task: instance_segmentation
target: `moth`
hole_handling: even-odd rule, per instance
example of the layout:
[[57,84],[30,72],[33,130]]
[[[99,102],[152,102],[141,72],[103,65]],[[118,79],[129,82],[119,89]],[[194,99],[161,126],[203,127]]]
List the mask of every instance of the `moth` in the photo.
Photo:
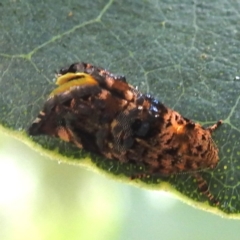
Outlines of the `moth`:
[[135,164],[143,164],[147,170],[146,174],[152,175],[157,174],[164,176],[170,176],[171,174],[190,173],[197,179],[199,190],[211,201],[218,205],[218,202],[209,191],[207,182],[200,176],[199,172],[208,169],[214,169],[219,162],[218,149],[212,138],[212,133],[222,124],[221,119],[215,124],[206,128],[182,116],[177,112],[167,107],[149,94],[143,94],[127,82],[125,77],[115,75],[104,69],[85,63],[74,63],[68,67],[61,69],[57,75],[56,83],[58,87],[51,92],[42,109],[27,131],[32,136],[43,134],[58,138],[74,144],[78,147],[102,156],[108,159],[113,159],[122,163],[129,162]]

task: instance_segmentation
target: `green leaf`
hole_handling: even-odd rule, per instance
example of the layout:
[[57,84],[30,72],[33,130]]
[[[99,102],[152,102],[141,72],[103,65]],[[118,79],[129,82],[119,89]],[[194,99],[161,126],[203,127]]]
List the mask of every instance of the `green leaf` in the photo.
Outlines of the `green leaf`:
[[206,125],[210,125],[222,118],[225,124],[213,135],[220,150],[220,162],[214,171],[205,171],[201,173],[208,183],[212,194],[220,200],[219,206],[210,206],[205,197],[198,193],[196,181],[188,174],[175,175],[165,179],[150,177],[142,182],[138,180],[134,184],[157,189],[163,188],[176,193],[185,200],[204,209],[220,214],[227,213],[236,216],[240,211],[240,163],[240,126],[239,121],[240,97],[239,58],[240,40],[239,17],[240,5],[235,1],[218,0],[201,2],[187,0],[183,1],[137,0],[116,1],[112,0],[84,1],[73,0],[65,1],[11,1],[3,0],[0,4],[0,74],[0,120],[1,128],[48,155],[72,163],[88,166],[130,183],[129,176],[138,166],[122,164],[97,157],[58,140],[45,137],[29,138],[25,131],[41,109],[48,95],[55,87],[53,79],[55,71],[74,62],[82,61],[106,68],[115,74],[124,74],[130,84],[139,86],[140,91],[150,93],[170,107],[178,111],[184,116]]

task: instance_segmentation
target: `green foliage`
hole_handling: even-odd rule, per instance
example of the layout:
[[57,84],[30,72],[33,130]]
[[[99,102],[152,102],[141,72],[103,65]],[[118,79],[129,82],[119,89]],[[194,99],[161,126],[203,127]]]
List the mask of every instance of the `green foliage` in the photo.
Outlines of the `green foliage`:
[[[139,86],[141,91],[150,93],[170,107],[175,109],[185,116],[206,125],[210,125],[220,119],[224,119],[224,125],[213,135],[220,150],[220,163],[214,171],[207,171],[202,174],[209,183],[212,194],[220,200],[220,204],[217,208],[226,213],[240,213],[240,176],[238,172],[240,168],[240,136],[239,127],[240,91],[238,53],[240,48],[239,35],[239,4],[235,1],[223,1],[199,2],[187,0],[183,1],[138,0],[116,1],[112,0],[84,1],[73,0],[65,1],[11,1],[3,0],[0,4],[0,14],[1,18],[0,27],[1,32],[0,41],[0,98],[0,123],[3,127],[16,133],[20,130],[26,130],[41,108],[46,98],[54,87],[54,71],[74,62],[83,61],[106,68],[114,73],[124,74],[130,84]],[[87,162],[82,158],[90,154],[57,140],[44,137],[33,139],[48,150],[58,150],[62,155],[68,157],[68,161],[93,166],[91,162]],[[197,191],[197,185],[191,176],[185,174],[170,177],[164,180],[168,182],[181,193],[194,201],[199,202],[207,199]],[[101,169],[111,172],[119,178],[119,174],[129,175],[133,172],[135,167],[127,164],[123,165],[90,155],[92,162]],[[159,188],[162,181],[159,177],[150,177],[144,186]]]

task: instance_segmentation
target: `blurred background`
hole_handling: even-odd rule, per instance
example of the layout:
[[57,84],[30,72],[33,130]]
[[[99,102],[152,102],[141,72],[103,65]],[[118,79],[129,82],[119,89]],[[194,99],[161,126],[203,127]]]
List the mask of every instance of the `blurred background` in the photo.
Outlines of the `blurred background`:
[[0,132],[0,240],[29,240],[56,239],[111,240],[180,239],[188,240],[215,239],[222,240],[229,239],[233,240],[239,239],[240,227],[240,221],[222,218],[213,214],[199,210],[187,205],[168,193],[157,191],[151,191],[137,188],[126,184],[111,180],[105,177],[87,170],[80,167],[54,161],[42,156],[22,143]]

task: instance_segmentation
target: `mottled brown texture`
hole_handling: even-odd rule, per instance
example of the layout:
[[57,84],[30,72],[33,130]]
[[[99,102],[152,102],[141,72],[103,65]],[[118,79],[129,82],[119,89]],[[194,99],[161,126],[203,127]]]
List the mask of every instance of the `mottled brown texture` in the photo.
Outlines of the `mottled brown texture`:
[[[204,128],[201,125],[181,116],[179,113],[168,108],[158,101],[149,95],[142,94],[133,87],[127,83],[125,77],[121,76],[116,76],[105,70],[83,63],[72,64],[69,68],[60,70],[58,77],[65,81],[58,81],[60,86],[51,93],[37,119],[34,121],[29,130],[30,135],[35,135],[44,134],[60,138],[65,141],[73,143],[79,147],[101,155],[107,158],[122,162],[140,163],[145,165],[147,169],[146,174],[156,174],[168,176],[174,174],[186,172],[191,173],[197,178],[199,190],[207,196],[211,201],[215,198],[209,193],[207,183],[196,173],[202,170],[215,168],[219,160],[218,153],[218,149],[212,139],[211,134],[221,123],[221,121],[209,128]],[[75,83],[71,85],[71,80]],[[82,72],[86,74],[78,74]]]

